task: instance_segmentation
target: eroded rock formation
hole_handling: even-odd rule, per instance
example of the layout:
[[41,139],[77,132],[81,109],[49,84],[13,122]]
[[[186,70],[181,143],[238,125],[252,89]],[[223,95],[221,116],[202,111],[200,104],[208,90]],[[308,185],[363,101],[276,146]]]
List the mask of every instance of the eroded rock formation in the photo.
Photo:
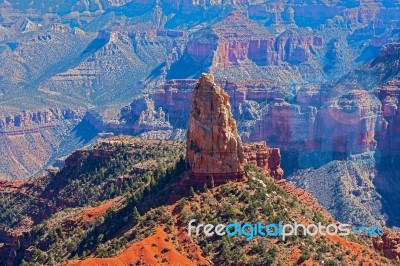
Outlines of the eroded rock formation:
[[215,184],[222,183],[226,180],[233,179],[241,179],[244,175],[244,170],[243,166],[244,158],[242,143],[240,138],[237,132],[236,123],[232,116],[230,107],[228,94],[224,91],[215,83],[213,75],[207,74],[203,74],[193,92],[192,96],[187,137],[187,159],[191,169],[191,178],[201,183],[209,183],[212,179]]
[[[254,80],[230,81],[218,80],[214,81],[229,95],[229,101],[234,119],[238,120],[239,133],[243,142],[257,141],[266,141],[270,147],[278,147],[285,151],[301,152],[310,151],[320,151],[326,153],[332,159],[342,159],[349,155],[378,150],[386,154],[388,150],[394,151],[399,150],[400,144],[396,136],[400,136],[400,129],[399,125],[400,117],[399,105],[400,99],[400,82],[393,80],[380,87],[375,93],[362,90],[359,85],[351,83],[338,86],[311,84],[301,86],[296,91],[296,100],[286,100],[290,97],[279,89],[279,85],[267,80]],[[186,118],[190,108],[190,99],[192,95],[192,89],[196,83],[192,78],[182,80],[171,80],[150,92],[149,97],[154,100],[155,110],[162,108],[174,129],[188,127]],[[135,100],[129,107],[129,111],[123,116],[126,121],[133,124],[139,120],[141,112],[147,110],[144,100]]]
[[188,43],[186,53],[190,57],[196,62],[204,62],[211,65],[211,71],[232,66],[246,64],[253,62],[260,66],[280,65],[286,62],[296,64],[307,62],[311,57],[311,53],[310,49],[317,49],[323,45],[324,41],[322,37],[316,36],[310,31],[305,30],[301,31],[295,31],[290,29],[284,32],[277,37],[265,28],[250,20],[246,16],[240,12],[232,12],[228,17],[212,26],[203,30],[196,32]]
[[308,107],[307,111],[302,111],[299,105],[290,104],[281,98],[276,98],[268,107],[267,112],[262,119],[257,121],[253,130],[250,136],[250,139],[259,141],[266,140],[274,146],[278,144],[282,148],[286,150],[302,150],[310,148],[313,146],[312,142],[313,138],[314,128],[317,110],[315,107]]
[[151,99],[146,99],[146,110],[141,112],[141,113],[138,120],[137,121],[134,126],[134,131],[136,132],[140,132],[146,130],[165,130],[172,129],[172,127],[170,123],[169,124],[169,119],[168,115],[164,112],[162,107],[159,107],[157,111],[154,106],[154,101],[150,100]]
[[387,122],[387,133],[384,139],[380,144],[380,148],[388,155],[398,155],[400,152],[400,141],[398,136],[400,135],[400,80],[393,80],[385,85],[380,87],[377,92],[378,96],[382,103],[383,116]]
[[[277,85],[268,80],[260,79],[258,80],[243,80],[234,82],[223,80],[216,80],[216,82],[229,96],[229,100],[234,118],[236,119],[245,116],[254,120],[254,114],[249,102],[253,103],[277,98],[285,97],[285,92],[276,89]],[[187,115],[190,109],[190,101],[193,89],[196,85],[197,81],[193,79],[174,79],[167,82],[161,86],[152,90],[149,96],[153,101],[156,109],[161,107],[169,118],[170,123],[175,127],[187,128]],[[145,102],[145,98],[140,98],[134,100],[130,105],[125,107],[122,113],[122,118],[129,123],[134,124],[139,119],[141,112],[146,111],[147,107]]]
[[263,169],[268,176],[272,177],[277,180],[281,180],[283,176],[283,171],[280,165],[281,161],[280,148],[269,148],[264,141],[259,142],[251,143],[244,145],[244,152],[247,163],[253,164]]
[[26,128],[30,128],[36,126],[40,126],[53,125],[63,120],[79,119],[82,118],[82,111],[78,110],[54,108],[47,108],[49,109],[35,110],[23,111],[17,112],[13,114],[0,114],[0,134],[9,131],[14,131]]
[[384,256],[390,259],[400,259],[400,237],[398,233],[392,232],[388,232],[390,233],[386,233],[380,238],[375,239],[373,243],[375,249],[379,251],[383,252]]
[[316,136],[320,136],[321,140],[321,149],[331,151],[335,154],[339,155],[356,154],[376,150],[377,146],[377,141],[380,137],[385,135],[387,123],[383,118],[381,108],[381,104],[377,98],[365,91],[361,90],[353,90],[349,92],[333,99],[326,108],[323,108],[320,113],[318,129],[316,131]]
[[[282,99],[275,99],[268,107],[267,111],[262,119],[257,121],[249,140],[266,140],[270,143],[286,150],[298,151],[313,150],[330,152],[338,158],[350,154],[356,154],[369,151],[375,151],[378,147],[378,142],[383,140],[386,133],[387,123],[384,119],[381,109],[382,105],[376,97],[362,90],[352,90],[335,97],[330,95],[331,99],[324,107],[318,108],[326,97],[323,93],[316,92],[313,88],[301,88],[297,94],[300,105],[288,103]],[[392,105],[388,103],[388,113]]]

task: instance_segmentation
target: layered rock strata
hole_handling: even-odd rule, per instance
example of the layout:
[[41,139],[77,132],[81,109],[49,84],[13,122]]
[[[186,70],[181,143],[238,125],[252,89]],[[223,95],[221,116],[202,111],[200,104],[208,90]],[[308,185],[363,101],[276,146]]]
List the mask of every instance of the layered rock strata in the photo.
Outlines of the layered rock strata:
[[5,133],[11,131],[17,131],[23,129],[36,127],[43,126],[53,126],[63,120],[71,120],[78,119],[82,118],[82,110],[77,110],[54,108],[47,108],[49,109],[23,111],[11,114],[0,114],[0,133]]
[[400,80],[394,80],[382,86],[377,90],[377,94],[382,103],[382,107],[383,115],[387,124],[387,132],[384,136],[383,140],[378,144],[380,144],[380,148],[384,153],[386,155],[396,155],[400,154],[400,138],[399,140],[400,132]]
[[283,99],[277,98],[269,105],[267,111],[261,120],[256,121],[254,128],[250,135],[250,140],[255,140],[259,141],[266,140],[273,145],[279,145],[282,149],[289,150],[302,150],[310,148],[313,146],[313,139],[314,127],[317,111],[316,107],[308,107],[307,111],[302,112],[300,106],[288,103]]
[[277,180],[281,180],[283,176],[283,171],[280,165],[281,161],[280,148],[269,148],[264,141],[259,142],[244,144],[244,152],[247,163],[253,164],[263,169],[268,176],[272,177]]
[[375,239],[373,243],[375,249],[382,252],[384,256],[390,259],[395,259],[399,260],[400,258],[400,237],[398,233],[392,232],[390,232],[385,234],[380,238]]
[[249,19],[242,12],[233,12],[221,21],[207,28],[194,33],[187,46],[186,54],[196,62],[203,62],[211,66],[210,71],[246,64],[252,62],[260,66],[272,66],[281,65],[286,63],[299,64],[310,61],[312,57],[312,50],[315,50],[323,46],[324,42],[322,37],[314,35],[313,32],[305,30],[293,30],[289,29],[277,36]]
[[[365,91],[353,84],[347,84],[333,88],[312,84],[301,86],[296,90],[296,101],[288,101],[286,96],[277,89],[279,85],[273,84],[267,80],[259,80],[236,82],[220,81],[215,81],[228,94],[233,116],[241,126],[246,123],[252,123],[247,133],[240,128],[241,140],[245,142],[258,141],[266,141],[270,147],[280,147],[283,151],[300,152],[316,151],[330,154],[331,159],[338,159],[345,158],[349,155],[378,150],[385,154],[394,154],[400,147],[399,137],[400,133],[399,123],[400,119],[399,103],[400,97],[400,81],[393,80],[382,86],[374,93]],[[165,116],[173,128],[187,128],[186,116],[190,109],[190,99],[192,95],[192,89],[196,83],[192,78],[184,80],[170,80],[162,86],[150,92],[149,96],[154,102],[155,111],[162,107]],[[131,124],[136,124],[137,130],[146,131],[144,124],[137,124],[141,113],[147,111],[145,100],[132,102],[127,113],[123,117]]]
[[316,137],[320,136],[321,150],[332,151],[334,155],[341,156],[345,156],[349,154],[356,154],[369,151],[373,151],[377,149],[377,142],[385,133],[387,124],[382,115],[381,104],[378,99],[371,95],[367,92],[362,90],[353,90],[337,98],[330,102],[328,107],[324,108],[319,112],[318,127],[316,130]]
[[333,98],[325,105],[318,109],[316,107],[307,105],[308,100],[318,106],[319,98],[324,96],[315,97],[311,94],[306,96],[303,89],[297,96],[300,96],[301,105],[291,104],[282,99],[276,99],[269,105],[267,110],[262,119],[257,121],[253,130],[250,136],[250,140],[266,140],[273,145],[278,146],[285,150],[295,151],[300,152],[309,150],[328,152],[332,153],[333,157],[339,159],[350,154],[357,154],[378,149],[378,142],[383,143],[387,128],[387,124],[381,111],[382,105],[376,97],[362,90],[352,90],[339,96]]
[[191,169],[190,178],[201,184],[213,182],[215,184],[223,183],[227,180],[243,179],[244,175],[244,171],[243,164],[245,160],[241,140],[237,132],[236,123],[232,116],[230,107],[228,94],[215,83],[213,75],[207,74],[203,74],[193,92],[189,117],[189,123],[187,135],[187,157],[188,163]]

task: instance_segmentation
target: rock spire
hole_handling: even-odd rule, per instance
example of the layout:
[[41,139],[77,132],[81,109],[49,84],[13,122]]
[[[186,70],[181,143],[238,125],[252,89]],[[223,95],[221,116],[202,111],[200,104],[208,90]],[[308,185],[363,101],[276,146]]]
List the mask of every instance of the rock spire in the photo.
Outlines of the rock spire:
[[232,116],[228,94],[215,83],[213,75],[209,74],[203,74],[192,93],[188,132],[187,133],[187,159],[191,169],[191,179],[196,179],[197,182],[209,183],[212,179],[214,183],[221,183],[231,179],[239,179],[243,178],[244,174],[243,162],[245,161],[241,139],[237,132],[236,123]]

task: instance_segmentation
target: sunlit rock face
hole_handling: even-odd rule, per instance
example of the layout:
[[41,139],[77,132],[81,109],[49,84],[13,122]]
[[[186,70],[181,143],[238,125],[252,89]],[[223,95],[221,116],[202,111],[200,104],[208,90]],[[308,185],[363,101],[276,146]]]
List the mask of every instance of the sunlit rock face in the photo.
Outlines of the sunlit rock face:
[[213,75],[203,74],[193,92],[192,96],[187,137],[187,157],[192,173],[192,178],[198,179],[204,179],[205,182],[212,179],[217,183],[224,182],[225,180],[242,178],[244,171],[243,167],[244,157],[242,143],[240,138],[237,132],[236,123],[232,116],[230,107],[228,94],[215,83]]
[[275,179],[280,180],[283,178],[284,171],[281,167],[281,156],[279,148],[271,148],[266,146],[265,140],[260,142],[256,142],[244,144],[244,152],[247,163],[256,165],[257,166],[264,170],[267,175]]

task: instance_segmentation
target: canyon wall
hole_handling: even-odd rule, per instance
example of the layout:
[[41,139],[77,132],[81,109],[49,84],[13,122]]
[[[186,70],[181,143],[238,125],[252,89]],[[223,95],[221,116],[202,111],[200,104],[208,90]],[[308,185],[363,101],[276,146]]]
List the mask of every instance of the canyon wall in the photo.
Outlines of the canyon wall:
[[10,135],[12,132],[27,130],[37,127],[49,126],[53,126],[65,120],[81,119],[83,114],[83,110],[74,110],[67,108],[63,109],[57,108],[49,108],[47,109],[22,111],[12,114],[0,114],[0,133],[6,134],[8,131]]
[[[136,123],[142,112],[148,110],[146,97],[150,100],[154,102],[154,109],[162,108],[171,124],[175,127],[179,127],[186,128],[187,124],[187,115],[190,109],[190,101],[193,89],[198,81],[194,79],[174,79],[166,82],[162,85],[151,90],[148,95],[134,100],[130,105],[123,108],[122,113],[122,118],[132,124]],[[216,83],[227,92],[232,109],[232,112],[236,120],[240,115],[244,115],[250,118],[255,118],[250,109],[252,108],[246,105],[249,101],[254,102],[258,102],[269,101],[276,98],[282,98],[287,96],[287,92],[281,90],[277,90],[277,85],[269,80],[261,79],[257,80],[244,80],[232,82],[224,80],[216,80]]]
[[208,1],[167,0],[157,1],[153,0],[139,1],[130,1],[126,0],[116,1],[112,0],[108,1],[79,1],[64,3],[58,0],[46,6],[40,5],[37,0],[29,3],[19,3],[5,2],[0,4],[0,11],[4,13],[4,22],[8,22],[13,18],[17,18],[23,15],[20,10],[24,8],[31,8],[31,19],[41,14],[49,13],[53,15],[61,15],[78,13],[87,13],[86,16],[93,14],[100,14],[110,8],[116,8],[120,7],[127,10],[137,11],[148,10],[152,8],[157,4],[171,12],[178,13],[184,16],[196,16],[200,12],[204,12],[213,9],[219,10],[246,7],[250,17],[265,20],[270,24],[274,23],[279,24],[296,23],[303,26],[318,25],[336,16],[342,16],[352,23],[361,23],[366,24],[375,19],[379,19],[387,21],[396,18],[399,16],[395,9],[399,5],[394,1],[385,0],[367,1],[358,1],[354,0],[346,1],[294,1],[288,0],[276,2],[256,2],[252,3],[247,0],[235,1]]
[[[323,37],[315,35],[311,30],[303,29],[287,30],[277,36],[263,27],[247,18],[243,13],[237,11],[232,13],[220,22],[197,32],[192,35],[185,52],[189,58],[193,58],[195,62],[204,62],[211,65],[211,71],[232,66],[244,64],[247,62],[252,62],[260,66],[267,66],[280,65],[285,63],[294,64],[299,64],[307,62],[311,60],[313,56],[311,51],[320,48],[324,45],[324,41]],[[212,61],[208,60],[212,57]]]
[[[291,103],[283,99],[285,95],[275,90],[275,84],[271,84],[268,80],[233,82],[220,81],[215,81],[228,93],[233,115],[240,125],[251,123],[250,132],[239,132],[244,142],[255,141],[265,141],[271,146],[280,148],[284,151],[300,152],[319,151],[330,155],[332,159],[345,159],[348,155],[379,150],[382,154],[395,153],[400,147],[398,137],[400,133],[399,122],[400,118],[398,105],[400,93],[400,82],[392,81],[375,91],[368,92],[353,84],[345,84],[335,87],[327,87],[315,85],[308,85],[297,88],[295,101]],[[151,92],[148,97],[154,101],[152,110],[161,110],[163,117],[168,118],[168,124],[174,128],[186,128],[186,117],[189,109],[192,90],[196,85],[196,80],[172,80]],[[145,112],[148,108],[136,100],[130,107],[129,111],[126,115],[139,130],[146,130],[145,126],[140,129],[138,122],[141,112]]]
[[26,179],[42,171],[54,155],[61,152],[62,148],[69,150],[74,148],[74,141],[62,144],[67,135],[72,137],[76,132],[72,132],[82,118],[84,111],[77,109],[77,110],[57,108],[50,108],[28,111],[19,111],[14,113],[4,114],[0,115],[0,153],[4,155],[0,163],[1,172],[0,179]]
[[261,120],[256,121],[254,128],[250,135],[249,140],[266,140],[269,145],[278,146],[285,150],[301,151],[307,148],[312,148],[315,122],[317,111],[315,107],[310,107],[304,113],[301,109],[300,106],[287,103],[286,101],[280,98],[277,98],[269,105],[266,113]]
[[352,0],[350,1],[301,1],[302,3],[296,3],[296,1],[283,1],[272,3],[256,3],[249,6],[248,10],[249,16],[253,18],[264,19],[271,23],[283,24],[294,23],[303,26],[315,26],[323,23],[330,19],[332,19],[336,16],[342,16],[349,22],[353,24],[359,23],[363,24],[367,24],[374,20],[380,20],[387,21],[400,18],[393,7],[396,7],[395,1],[390,1],[392,5],[386,3],[380,5],[379,1],[360,1]]
[[400,155],[400,138],[399,140],[400,132],[400,103],[399,105],[400,97],[400,80],[390,82],[383,86],[378,89],[377,94],[382,103],[383,116],[387,122],[387,134],[382,136],[381,140],[383,140],[380,144],[382,149],[396,155]]

